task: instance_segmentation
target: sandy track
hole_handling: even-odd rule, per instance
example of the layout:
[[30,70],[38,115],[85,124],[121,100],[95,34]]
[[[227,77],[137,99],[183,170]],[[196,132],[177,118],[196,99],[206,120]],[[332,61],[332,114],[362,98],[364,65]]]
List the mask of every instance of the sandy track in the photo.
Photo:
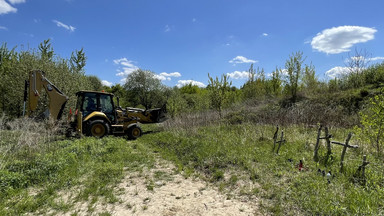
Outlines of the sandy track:
[[92,205],[93,212],[88,212],[90,205],[89,203],[77,203],[72,210],[63,215],[70,215],[74,213],[78,215],[96,215],[107,212],[113,215],[163,215],[167,216],[180,215],[257,215],[257,200],[252,200],[246,199],[242,200],[238,199],[227,199],[227,196],[221,193],[213,186],[207,185],[207,183],[199,179],[186,178],[181,175],[174,172],[175,167],[167,162],[157,163],[156,168],[148,170],[148,168],[141,172],[127,173],[125,177],[115,189],[119,202],[111,204],[100,201]]

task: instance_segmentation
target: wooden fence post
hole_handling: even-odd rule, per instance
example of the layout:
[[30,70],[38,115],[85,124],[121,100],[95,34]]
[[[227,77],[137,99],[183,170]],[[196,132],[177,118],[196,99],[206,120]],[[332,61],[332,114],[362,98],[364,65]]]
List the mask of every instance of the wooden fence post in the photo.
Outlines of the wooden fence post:
[[319,160],[318,156],[318,152],[320,145],[319,147],[320,139],[320,138],[322,126],[321,124],[319,128],[318,129],[318,131],[317,138],[314,151],[314,161],[318,162],[317,161]]
[[282,129],[281,134],[281,138],[279,142],[278,140],[279,145],[278,146],[278,150],[277,148],[276,154],[278,154],[282,144],[283,144],[284,141],[285,143],[284,136],[284,132]]
[[276,147],[277,140],[279,127],[277,124],[276,130],[273,137],[274,142],[272,152],[274,152]]
[[352,133],[350,132],[347,137],[342,153],[340,161],[340,172],[342,172],[344,168],[344,159],[346,151],[348,147],[349,140],[351,139],[352,135]]
[[363,160],[362,164],[358,167],[356,174],[359,174],[361,172],[362,183],[365,185],[366,184],[365,171],[365,167],[371,162],[367,162],[366,159],[366,155],[363,155]]
[[325,127],[325,137],[327,144],[327,159],[328,161],[328,157],[332,154],[331,143],[330,138],[332,138],[332,136],[333,135],[329,134],[328,127]]
[[344,164],[344,159],[346,152],[347,148],[358,148],[358,146],[356,145],[349,145],[349,142],[352,136],[352,135],[351,131],[348,135],[345,143],[343,143],[335,141],[330,142],[333,144],[342,145],[343,147],[343,149],[340,161],[340,172],[343,172]]

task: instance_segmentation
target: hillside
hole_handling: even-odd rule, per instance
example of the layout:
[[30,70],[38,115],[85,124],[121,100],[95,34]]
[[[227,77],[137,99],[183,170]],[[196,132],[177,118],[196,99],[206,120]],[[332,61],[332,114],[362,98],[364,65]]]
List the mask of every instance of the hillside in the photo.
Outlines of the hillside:
[[[384,198],[384,168],[383,164],[384,120],[384,63],[378,64],[352,71],[344,76],[327,81],[319,81],[312,64],[305,64],[302,52],[293,53],[286,62],[287,71],[276,68],[268,78],[263,69],[253,69],[253,63],[248,72],[249,78],[240,88],[234,87],[228,75],[212,77],[208,74],[208,87],[199,87],[190,83],[180,87],[165,87],[152,71],[138,69],[129,74],[124,85],[103,86],[98,78],[84,74],[85,54],[81,51],[74,52],[70,60],[54,58],[48,39],[40,44],[40,52],[25,51],[19,53],[2,45],[1,50],[5,57],[0,66],[2,96],[0,106],[0,215],[40,214],[87,215],[250,215],[384,215],[384,205],[378,201]],[[47,120],[40,122],[33,118],[21,117],[22,107],[22,92],[24,80],[33,67],[47,71],[46,75],[69,95],[69,106],[65,110],[64,116],[74,107],[76,99],[75,92],[83,88],[96,91],[102,89],[120,97],[122,106],[136,106],[148,109],[167,104],[168,121],[154,125],[143,125],[143,136],[134,141],[128,140],[126,136],[115,137],[111,135],[100,139],[89,137],[67,138],[63,136],[63,129],[59,123]],[[49,102],[43,94],[39,104],[42,110]]]
[[[273,149],[273,137],[276,127],[259,123],[231,121],[235,118],[230,111],[222,120],[215,120],[209,117],[213,113],[187,115],[182,118],[167,121],[163,125],[146,127],[144,136],[135,141],[128,141],[124,138],[110,137],[101,139],[87,138],[68,140],[56,135],[51,130],[35,131],[38,127],[32,123],[23,127],[16,123],[8,125],[14,130],[1,130],[1,153],[1,214],[10,215],[25,213],[34,214],[46,214],[85,215],[89,214],[110,215],[151,215],[155,214],[176,215],[216,214],[227,215],[271,214],[275,215],[340,214],[381,215],[384,210],[383,205],[377,201],[384,198],[383,182],[384,177],[382,156],[377,156],[372,147],[354,135],[351,140],[351,145],[359,145],[359,149],[348,149],[345,158],[345,167],[341,173],[339,164],[342,146],[332,145],[332,155],[326,161],[326,147],[323,141],[320,146],[318,163],[312,159],[316,141],[317,126],[291,125],[280,126],[284,131],[285,142],[276,155],[277,146]],[[332,140],[343,142],[352,129],[345,129],[329,126]],[[362,163],[363,155],[367,155],[370,164],[366,167],[364,178],[356,172]],[[331,171],[332,175],[329,179],[319,171]],[[303,161],[303,169],[299,171],[299,160]]]

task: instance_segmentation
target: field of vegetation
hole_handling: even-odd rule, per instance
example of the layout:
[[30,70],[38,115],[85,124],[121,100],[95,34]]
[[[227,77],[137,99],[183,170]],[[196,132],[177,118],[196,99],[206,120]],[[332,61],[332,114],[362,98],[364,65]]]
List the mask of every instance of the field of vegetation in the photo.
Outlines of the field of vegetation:
[[[240,199],[257,207],[253,214],[292,215],[384,215],[384,159],[383,155],[384,129],[384,64],[365,65],[359,62],[354,63],[365,66],[358,68],[350,61],[350,74],[327,81],[319,81],[315,74],[315,67],[311,64],[307,65],[301,52],[293,53],[285,63],[286,72],[278,68],[267,79],[263,69],[249,69],[250,79],[240,88],[233,87],[227,76],[215,77],[208,76],[209,85],[203,89],[191,84],[180,88],[166,88],[155,78],[153,72],[140,69],[130,74],[125,85],[103,86],[98,78],[87,76],[83,70],[87,58],[82,50],[74,52],[71,59],[67,60],[56,57],[49,41],[44,41],[37,51],[21,51],[9,50],[4,44],[0,50],[0,75],[5,78],[0,80],[0,101],[0,215],[41,214],[60,214],[83,215],[75,209],[85,201],[87,214],[113,215],[112,210],[99,211],[96,207],[97,203],[118,204],[123,203],[116,189],[126,176],[136,173],[143,175],[161,160],[175,166],[174,173],[182,175],[188,179],[200,179],[230,200]],[[169,120],[159,125],[143,125],[144,135],[135,141],[130,141],[123,137],[108,136],[101,139],[86,137],[68,139],[63,136],[62,130],[57,123],[49,121],[40,122],[20,117],[22,110],[22,88],[30,69],[43,69],[54,83],[71,97],[69,105],[75,105],[73,93],[80,89],[97,90],[105,89],[119,96],[124,106],[155,107],[167,102]],[[321,139],[318,148],[318,157],[314,159],[319,125],[329,128],[331,140],[345,143],[349,133],[353,134],[348,144],[359,146],[344,150],[343,146],[331,144],[331,154],[327,151],[326,139]],[[146,191],[156,191],[160,187],[156,181],[170,179],[159,171],[155,176],[145,179]],[[130,214],[144,214],[149,209],[147,205],[137,208],[129,203],[124,205]],[[63,199],[63,191],[72,191],[70,198]],[[148,88],[141,88],[140,81],[151,84]],[[357,51],[355,60],[360,61],[364,57]],[[364,155],[369,163],[363,163]],[[47,102],[43,100],[40,105],[44,106]],[[342,170],[340,165],[344,153]],[[62,76],[68,77],[64,83]],[[240,208],[239,213],[247,211]],[[6,83],[13,83],[12,88]],[[322,129],[321,137],[325,136]]]

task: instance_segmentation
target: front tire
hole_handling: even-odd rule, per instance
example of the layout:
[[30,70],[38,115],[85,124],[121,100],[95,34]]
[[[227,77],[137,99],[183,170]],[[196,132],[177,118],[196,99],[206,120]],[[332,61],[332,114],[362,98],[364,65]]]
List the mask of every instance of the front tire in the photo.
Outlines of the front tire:
[[98,137],[96,138],[101,138],[109,134],[110,128],[109,130],[109,126],[105,121],[101,120],[94,120],[89,123],[89,127],[87,129],[87,135],[89,136]]
[[130,126],[132,127],[128,128],[127,134],[129,138],[130,139],[134,140],[138,138],[142,135],[142,131],[140,127],[136,125],[133,125],[135,126]]

